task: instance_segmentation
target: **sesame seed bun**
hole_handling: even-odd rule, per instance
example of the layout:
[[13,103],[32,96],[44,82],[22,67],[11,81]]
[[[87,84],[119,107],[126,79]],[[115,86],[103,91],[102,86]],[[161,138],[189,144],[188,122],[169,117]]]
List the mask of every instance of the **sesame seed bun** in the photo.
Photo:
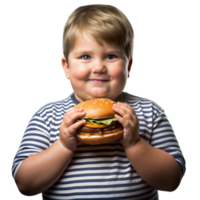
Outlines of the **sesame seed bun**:
[[112,108],[113,106],[116,102],[113,101],[108,99],[102,98],[98,98],[100,99],[93,99],[82,102],[74,107],[77,108],[83,108],[86,113],[86,116],[84,117],[91,118],[100,118],[109,117],[113,117],[115,113],[113,109]]

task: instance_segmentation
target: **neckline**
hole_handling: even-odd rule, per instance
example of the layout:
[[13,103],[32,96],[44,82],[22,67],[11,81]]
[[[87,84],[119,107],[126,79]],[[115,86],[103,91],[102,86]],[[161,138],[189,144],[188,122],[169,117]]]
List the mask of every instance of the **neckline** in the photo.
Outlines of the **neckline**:
[[[81,102],[77,100],[74,93],[71,95],[71,97],[72,101],[76,104],[75,105],[79,104]],[[126,101],[126,93],[124,92],[121,93],[124,95],[124,99],[123,103],[127,102]]]

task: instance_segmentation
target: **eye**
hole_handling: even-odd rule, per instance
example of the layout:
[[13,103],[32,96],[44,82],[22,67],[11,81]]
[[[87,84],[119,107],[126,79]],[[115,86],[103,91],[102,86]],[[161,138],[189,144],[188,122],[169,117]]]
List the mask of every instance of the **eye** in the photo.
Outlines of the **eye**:
[[82,58],[80,59],[87,60],[88,60],[92,58],[88,55],[84,55],[80,57]]
[[112,54],[109,55],[108,56],[107,54],[106,59],[110,60],[116,58],[116,56]]

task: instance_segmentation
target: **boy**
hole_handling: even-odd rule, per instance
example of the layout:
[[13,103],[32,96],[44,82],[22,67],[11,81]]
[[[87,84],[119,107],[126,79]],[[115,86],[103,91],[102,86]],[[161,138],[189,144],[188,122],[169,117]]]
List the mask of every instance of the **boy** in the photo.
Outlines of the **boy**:
[[[151,101],[123,92],[131,68],[133,47],[133,29],[124,14],[114,7],[106,5],[90,5],[81,7],[74,11],[66,23],[63,38],[63,44],[64,56],[62,60],[63,69],[73,88],[74,94],[64,100],[46,105],[34,115],[27,128],[13,164],[13,175],[20,192],[26,195],[33,195],[43,192],[43,199],[111,199],[158,199],[157,190],[173,191],[177,188],[185,171],[185,162],[172,128],[166,117],[163,109]],[[118,102],[113,108],[116,113],[115,117],[124,126],[124,133],[121,140],[113,143],[102,145],[90,145],[78,144],[76,138],[76,130],[83,125],[85,121],[74,122],[78,119],[85,116],[84,110],[72,108],[78,103],[93,98],[108,98]]]

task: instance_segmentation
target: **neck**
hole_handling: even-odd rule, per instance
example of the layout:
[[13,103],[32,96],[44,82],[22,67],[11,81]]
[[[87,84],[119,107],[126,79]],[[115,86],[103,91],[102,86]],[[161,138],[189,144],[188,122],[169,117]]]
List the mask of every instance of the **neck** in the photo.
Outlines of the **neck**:
[[[119,96],[114,99],[115,102],[124,102],[124,95],[122,92]],[[76,99],[80,102],[82,102],[86,100],[82,99],[79,97],[74,93]]]
[[113,100],[116,102],[124,102],[124,94],[122,92],[118,97]]

